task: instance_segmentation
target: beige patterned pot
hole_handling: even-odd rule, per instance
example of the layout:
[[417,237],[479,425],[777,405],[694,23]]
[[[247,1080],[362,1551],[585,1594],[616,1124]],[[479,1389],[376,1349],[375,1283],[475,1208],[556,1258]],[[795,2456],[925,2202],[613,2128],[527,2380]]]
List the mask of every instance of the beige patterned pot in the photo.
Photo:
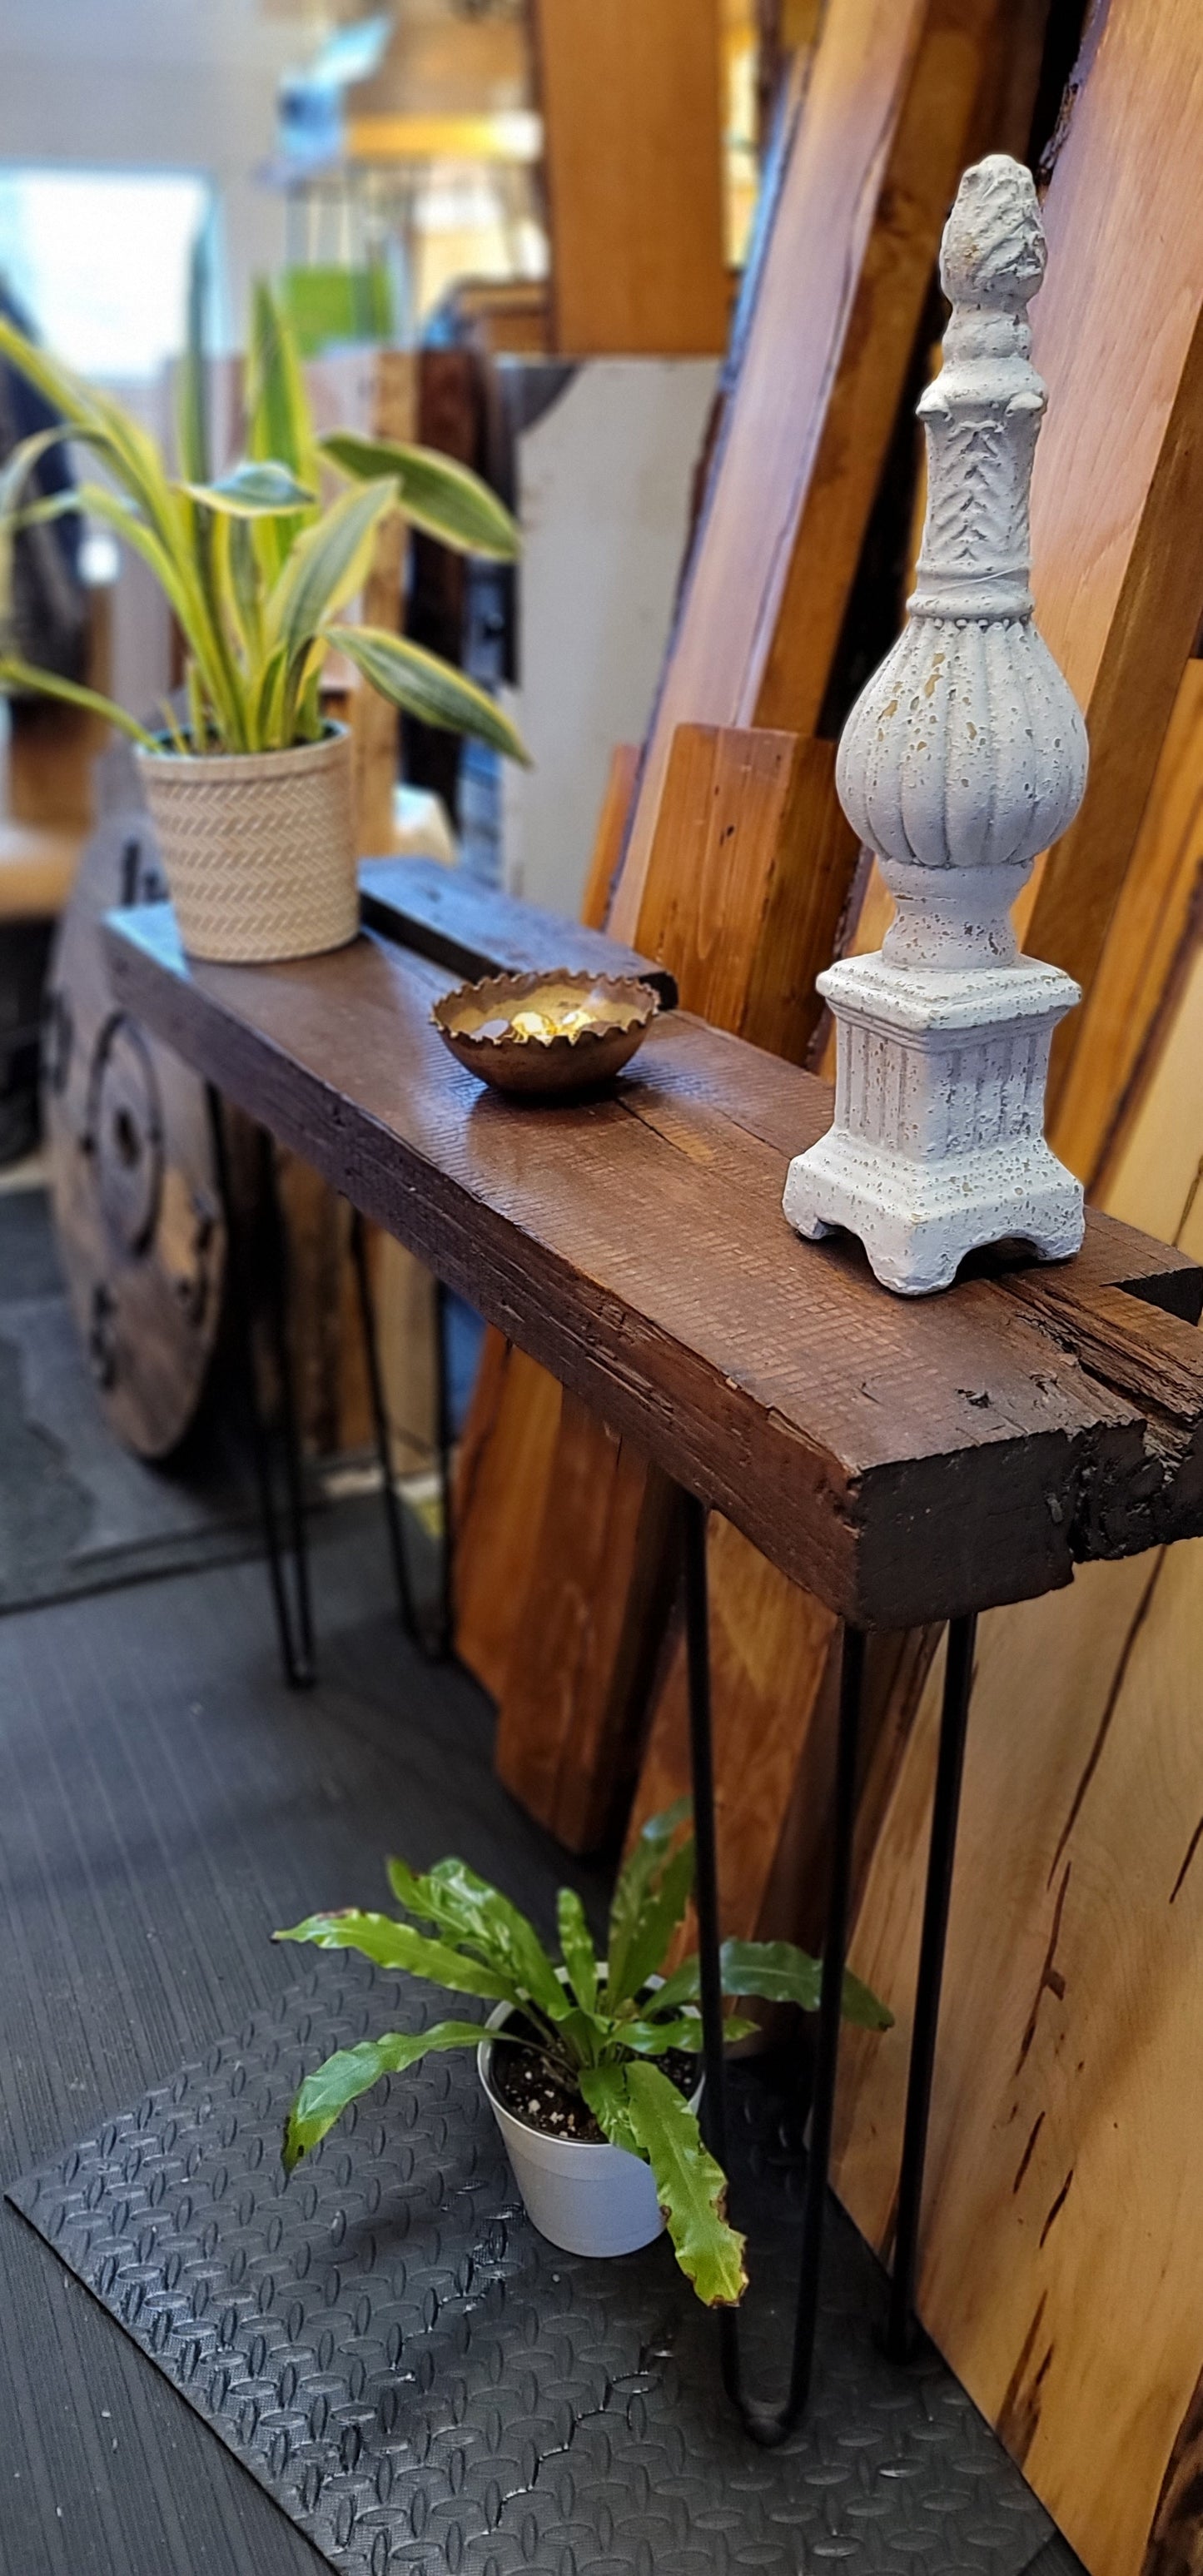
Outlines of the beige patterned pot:
[[342,947],[357,934],[358,908],[352,809],[351,744],[345,728],[337,727],[319,743],[271,753],[190,755],[138,750],[137,757],[151,818],[157,832],[183,946],[197,959],[241,963],[282,961]]

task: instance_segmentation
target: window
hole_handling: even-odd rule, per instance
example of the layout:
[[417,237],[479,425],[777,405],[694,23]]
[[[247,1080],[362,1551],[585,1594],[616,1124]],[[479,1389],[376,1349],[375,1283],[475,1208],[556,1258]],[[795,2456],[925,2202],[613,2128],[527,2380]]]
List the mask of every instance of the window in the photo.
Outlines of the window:
[[197,174],[18,169],[0,167],[0,273],[48,346],[78,371],[98,378],[152,378],[183,345],[188,267],[192,244],[211,213],[209,184]]

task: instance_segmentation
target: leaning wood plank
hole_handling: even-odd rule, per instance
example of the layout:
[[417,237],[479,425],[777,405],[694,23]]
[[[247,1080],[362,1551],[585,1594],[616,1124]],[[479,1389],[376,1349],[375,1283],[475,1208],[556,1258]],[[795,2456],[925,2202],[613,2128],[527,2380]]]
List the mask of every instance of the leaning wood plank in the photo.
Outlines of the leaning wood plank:
[[[502,1781],[545,1826],[576,1851],[594,1847],[612,1831],[628,1805],[648,1687],[674,1580],[675,1513],[661,1474],[580,1405],[565,1407],[549,1459],[538,1534],[500,1702],[496,1759]],[[683,725],[674,744],[639,926],[640,942],[674,968],[683,1001],[710,1020],[795,1058],[803,1052],[815,1017],[814,972],[832,937],[852,842],[832,794],[833,747],[774,732]],[[522,1486],[522,1514],[530,1514],[534,1495]]]
[[1192,905],[1203,882],[1203,660],[1192,658],[1186,666],[1150,795],[1104,947],[1058,1107],[1058,1148],[1090,1186],[1106,1185],[1124,1105],[1157,1021]]
[[[934,2107],[920,2301],[922,2317],[1094,2576],[1181,2576],[1203,2564],[1203,2501],[1197,2475],[1201,2420],[1198,2283],[1203,2270],[1203,2110],[1197,2003],[1203,1967],[1203,1752],[1196,1715],[1203,1632],[1203,1549],[1198,1544],[1124,1565],[1083,1568],[1069,1592],[987,1617],[980,1632]],[[879,1976],[900,2017],[874,2062],[852,2038],[842,2086],[837,2184],[865,2233],[888,2250],[919,1922],[919,1882],[938,1710],[939,1671],[934,1673],[902,1762],[860,1909],[853,1954],[862,1973]],[[1197,1075],[1203,1036],[1203,958],[1196,933],[1193,966],[1109,1188],[1115,1207],[1203,1246],[1203,1101]]]
[[547,1493],[561,1411],[562,1389],[555,1378],[490,1325],[460,1447],[454,1493],[456,1649],[461,1659],[499,1702],[509,1674],[515,1629],[529,1580],[532,1550],[531,1501],[536,1511]]
[[676,980],[652,953],[628,949],[587,920],[577,925],[556,914],[483,887],[466,869],[451,869],[427,859],[367,859],[359,868],[362,919],[365,923],[446,968],[449,976],[471,981],[495,972],[521,973],[558,967],[604,975],[636,975],[653,984],[664,1008],[673,1008],[677,998]]
[[[329,1178],[707,1504],[718,1506],[780,1566],[865,1625],[902,1626],[1064,1582],[1077,1557],[1151,1545],[1195,1529],[1203,1415],[1203,1343],[1190,1326],[1133,1296],[1126,1353],[1109,1327],[1106,1383],[1076,1361],[1063,1323],[998,1280],[972,1279],[936,1302],[884,1301],[849,1246],[797,1247],[779,1215],[784,1126],[794,1142],[829,1118],[830,1094],[810,1077],[679,1012],[651,1029],[634,1079],[612,1098],[539,1113],[537,1151],[529,1118],[480,1091],[447,1054],[428,1018],[438,972],[369,936],[331,958],[259,970],[190,967],[165,906],[114,917],[105,929],[117,997]],[[1126,1273],[1122,1237],[1093,1252],[1082,1278],[1083,1318],[1093,1315],[1100,1270]],[[1175,1267],[1172,1256],[1131,1238],[1134,1276]],[[1146,1387],[1159,1362],[1155,1416]]]
[[[534,1551],[550,1488],[563,1394],[557,1381],[489,1327],[461,1445],[454,1504],[456,1557],[455,1611],[457,1652],[501,1707],[532,1571]],[[589,962],[606,972],[640,971],[656,981],[665,1005],[676,1004],[676,983],[661,966],[650,966],[601,936],[637,776],[638,752],[621,744],[612,757],[598,820],[579,928],[523,904],[505,902],[507,963]],[[518,1797],[526,1794],[522,1773],[529,1757],[521,1721],[506,1749],[503,1766]],[[460,917],[454,925],[463,955],[465,942],[481,957],[482,925]],[[545,1783],[548,1765],[540,1722],[529,1750],[535,1780]],[[415,940],[410,903],[406,940],[429,953],[426,922]],[[490,894],[488,946],[495,947],[499,898]],[[442,898],[436,926],[440,934],[451,928]],[[549,944],[535,956],[530,943],[542,936]],[[390,926],[382,912],[375,924]]]
[[814,731],[933,266],[939,234],[959,174],[1000,16],[990,0],[831,0],[789,144],[732,400],[669,651],[611,922],[617,936],[635,937],[673,738],[682,721]]
[[[1033,307],[1035,362],[1051,387],[1050,411],[1033,487],[1033,587],[1040,626],[1087,712],[1092,744],[1091,782],[1079,821],[1057,847],[1026,909],[1026,944],[1091,983],[1121,873],[1129,858],[1203,603],[1203,444],[1197,434],[1203,395],[1203,241],[1197,223],[1182,223],[1179,191],[1203,125],[1203,67],[1193,7],[1113,0],[1093,17],[1080,86],[1043,210],[1050,251],[1049,283]],[[1182,914],[1184,865],[1174,891],[1150,866],[1155,845],[1140,834],[1095,1020],[1094,999],[1065,1025],[1064,1049],[1086,1045],[1081,1084],[1065,1096],[1066,1132],[1056,1088],[1068,1056],[1055,1058],[1051,1141],[1084,1175],[1093,1171],[1132,1064],[1125,1039],[1109,1044],[1108,1011],[1148,1024],[1148,986],[1141,1006],[1133,980],[1138,958],[1151,963],[1147,913]],[[853,947],[878,946],[889,901],[875,871]],[[1141,267],[1141,292],[1126,290],[1133,262]],[[1139,888],[1146,868],[1154,878],[1144,903]]]
[[[1048,280],[1032,307],[1033,359],[1052,396],[1031,488],[1032,584],[1038,625],[1088,717],[1092,768],[1080,813],[1032,881],[1016,913],[1027,949],[1068,969],[1090,991],[1203,609],[1203,230],[1189,193],[1203,122],[1203,65],[1196,0],[1112,0],[1093,14],[1078,90],[1042,210],[1049,251]],[[1115,1094],[1105,1080],[1065,1094],[1063,1136],[1061,1087],[1094,1022],[1081,1011],[1065,1022],[1054,1046],[1049,1139],[1083,1176],[1094,1171]],[[876,878],[869,923],[848,942],[856,950],[878,944],[890,903]]]
[[641,754],[638,744],[620,743],[612,750],[579,912],[582,924],[602,930],[609,912],[612,888],[618,870],[637,781]]
[[536,0],[535,29],[540,91],[546,126],[546,175],[550,228],[553,347],[574,356],[645,353],[659,356],[719,352],[725,341],[728,299],[723,232],[719,0],[562,0]]
[[543,1523],[533,1549],[499,1703],[495,1765],[506,1787],[571,1850],[595,1849],[630,1801],[638,1752],[632,1717],[645,1703],[675,1577],[677,1490],[637,1443],[608,1429],[575,1396],[564,1392],[546,1475]]
[[[1033,75],[1032,29],[1044,14],[1039,0],[1027,0],[1019,18],[984,4],[868,9],[858,0],[833,0],[812,79],[796,78],[764,191],[768,209],[739,309],[728,372],[732,390],[640,781],[632,841],[619,882],[615,919],[686,977],[692,1006],[793,1056],[815,1024],[814,974],[829,961],[856,854],[834,796],[832,745],[805,738],[794,755],[794,809],[771,869],[754,840],[725,841],[703,727],[684,746],[678,717],[724,716],[766,732],[786,722],[813,731],[824,696],[946,206],[967,148],[1006,139]],[[606,1514],[615,1455],[600,1430],[592,1436],[592,1481],[575,1451],[586,1430],[574,1420],[557,1455],[556,1481]],[[737,770],[779,756],[733,724],[714,737],[728,746],[727,793],[745,784]],[[577,1599],[594,1543],[591,1523],[580,1536],[556,1529],[565,1587]],[[498,1760],[507,1782],[525,1797],[521,1741],[502,1710]],[[612,1822],[605,1739],[598,1744],[597,1832]],[[600,1600],[589,1611],[595,1634],[627,1635]],[[606,1589],[630,1585],[625,1562],[611,1558],[600,1577]],[[626,1771],[626,1741],[609,1746],[611,1787]],[[687,794],[680,760],[692,763],[697,796]],[[516,1653],[516,1685],[532,1698]]]
[[[1203,226],[1195,190],[1203,110],[1203,56],[1197,0],[1112,0],[1096,16],[1097,38],[1043,210],[1049,248],[1048,281],[1033,309],[1033,360],[1053,392],[1033,476],[1031,529],[1037,623],[1087,715],[1092,772],[1079,816],[1052,853],[1036,888],[1024,945],[1091,983],[1203,609]],[[1078,1034],[1070,1022],[1060,1063],[1067,1064]]]

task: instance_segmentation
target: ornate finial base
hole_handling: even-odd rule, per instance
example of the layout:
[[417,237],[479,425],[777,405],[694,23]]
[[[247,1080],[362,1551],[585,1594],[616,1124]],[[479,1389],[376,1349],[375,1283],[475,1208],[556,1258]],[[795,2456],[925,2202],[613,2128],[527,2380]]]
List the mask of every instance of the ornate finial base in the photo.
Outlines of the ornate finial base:
[[837,1021],[838,1071],[834,1125],[818,1144],[791,1162],[783,1205],[796,1231],[812,1240],[839,1226],[860,1238],[876,1278],[898,1294],[923,1295],[948,1287],[967,1252],[1004,1239],[1023,1239],[1044,1259],[1066,1258],[1079,1249],[1085,1228],[1082,1184],[1054,1157],[1041,1132],[1052,1030],[1081,997],[1071,978],[1052,966],[1019,958],[1006,967],[917,973],[878,954],[840,961],[817,979]]

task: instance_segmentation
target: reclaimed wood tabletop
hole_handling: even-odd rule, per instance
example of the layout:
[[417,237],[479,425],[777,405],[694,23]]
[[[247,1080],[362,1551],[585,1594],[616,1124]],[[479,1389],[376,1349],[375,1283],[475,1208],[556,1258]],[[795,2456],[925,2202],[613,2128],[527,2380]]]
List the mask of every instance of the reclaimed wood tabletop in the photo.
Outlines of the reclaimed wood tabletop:
[[[185,958],[167,904],[111,914],[106,933],[115,1000],[299,1155],[705,1503],[719,1508],[783,1571],[864,1626],[907,1626],[1042,1593],[1070,1580],[1077,1560],[1126,1554],[1203,1529],[1203,1272],[1183,1255],[1096,1214],[1079,1257],[1055,1266],[985,1257],[946,1294],[906,1301],[881,1290],[852,1242],[801,1243],[780,1214],[786,1162],[829,1123],[832,1094],[817,1079],[678,1010],[661,1014],[629,1072],[609,1096],[555,1106],[521,1106],[482,1090],[450,1056],[429,1017],[449,970],[374,930],[330,956],[265,967],[200,965]],[[475,950],[489,954],[488,894],[479,893]]]

